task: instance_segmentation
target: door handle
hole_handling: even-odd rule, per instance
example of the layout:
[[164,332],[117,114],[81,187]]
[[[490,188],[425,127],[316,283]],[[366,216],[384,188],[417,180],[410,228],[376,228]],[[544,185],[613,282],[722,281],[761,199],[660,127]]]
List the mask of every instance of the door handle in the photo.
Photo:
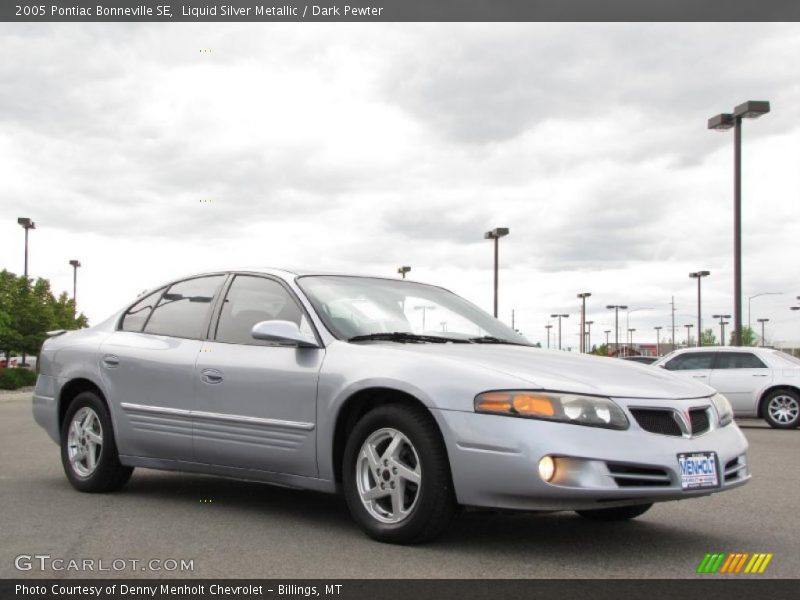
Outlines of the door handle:
[[769,375],[765,374],[754,374],[751,376],[756,377],[766,377]]
[[217,384],[223,382],[223,376],[221,372],[217,370],[213,369],[203,369],[201,372],[201,380],[206,383],[211,384]]
[[691,377],[698,378],[705,378],[708,376],[706,375],[694,375]]
[[120,362],[118,357],[114,355],[108,354],[103,356],[102,361],[103,365],[108,368],[114,368],[118,366]]

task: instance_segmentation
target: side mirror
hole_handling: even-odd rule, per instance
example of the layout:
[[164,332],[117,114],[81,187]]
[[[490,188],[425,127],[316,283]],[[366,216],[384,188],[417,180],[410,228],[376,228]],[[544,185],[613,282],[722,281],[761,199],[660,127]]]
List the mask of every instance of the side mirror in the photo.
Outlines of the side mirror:
[[291,321],[279,320],[270,320],[256,323],[251,330],[251,335],[254,339],[282,343],[293,343],[300,347],[309,347],[318,348],[319,346],[313,336],[301,332],[297,324]]

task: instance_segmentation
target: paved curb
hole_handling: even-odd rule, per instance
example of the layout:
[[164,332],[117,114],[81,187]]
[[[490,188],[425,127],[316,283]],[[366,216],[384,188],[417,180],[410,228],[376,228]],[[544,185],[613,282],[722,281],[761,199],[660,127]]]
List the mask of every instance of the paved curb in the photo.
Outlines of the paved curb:
[[29,400],[32,400],[33,387],[26,387],[18,390],[0,390],[0,402],[5,402]]

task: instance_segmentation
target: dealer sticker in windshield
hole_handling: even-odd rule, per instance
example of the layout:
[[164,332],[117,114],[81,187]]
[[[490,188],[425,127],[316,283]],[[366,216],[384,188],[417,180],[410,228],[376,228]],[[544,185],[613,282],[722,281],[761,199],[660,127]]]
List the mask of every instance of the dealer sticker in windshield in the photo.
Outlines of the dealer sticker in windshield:
[[694,453],[683,453],[678,455],[678,459],[681,475],[681,479],[682,489],[687,490],[718,487],[719,483],[716,454],[713,452],[698,452]]

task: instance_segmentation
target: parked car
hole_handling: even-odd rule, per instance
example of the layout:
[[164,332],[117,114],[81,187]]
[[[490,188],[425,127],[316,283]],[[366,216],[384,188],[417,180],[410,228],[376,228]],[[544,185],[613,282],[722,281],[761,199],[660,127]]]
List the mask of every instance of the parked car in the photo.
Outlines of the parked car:
[[74,332],[56,332],[44,343],[32,409],[36,420],[61,447],[61,458],[68,481],[81,492],[108,492],[122,488],[135,467],[201,472],[343,494],[354,518],[367,534],[381,541],[413,544],[442,534],[458,506],[547,511],[574,510],[588,519],[619,520],[640,516],[656,502],[694,498],[735,488],[748,482],[747,441],[733,421],[729,401],[705,385],[658,370],[611,359],[536,349],[523,337],[462,298],[442,288],[403,280],[269,270],[216,272],[185,278],[157,287],[97,326]]
[[794,428],[800,424],[800,359],[775,349],[747,347],[702,347],[678,350],[662,358],[654,364],[685,378],[706,383],[728,398],[737,417],[760,417],[773,427],[783,429]]
[[623,360],[626,360],[642,364],[652,364],[659,359],[658,357],[650,356],[625,356],[623,357],[619,357]]

